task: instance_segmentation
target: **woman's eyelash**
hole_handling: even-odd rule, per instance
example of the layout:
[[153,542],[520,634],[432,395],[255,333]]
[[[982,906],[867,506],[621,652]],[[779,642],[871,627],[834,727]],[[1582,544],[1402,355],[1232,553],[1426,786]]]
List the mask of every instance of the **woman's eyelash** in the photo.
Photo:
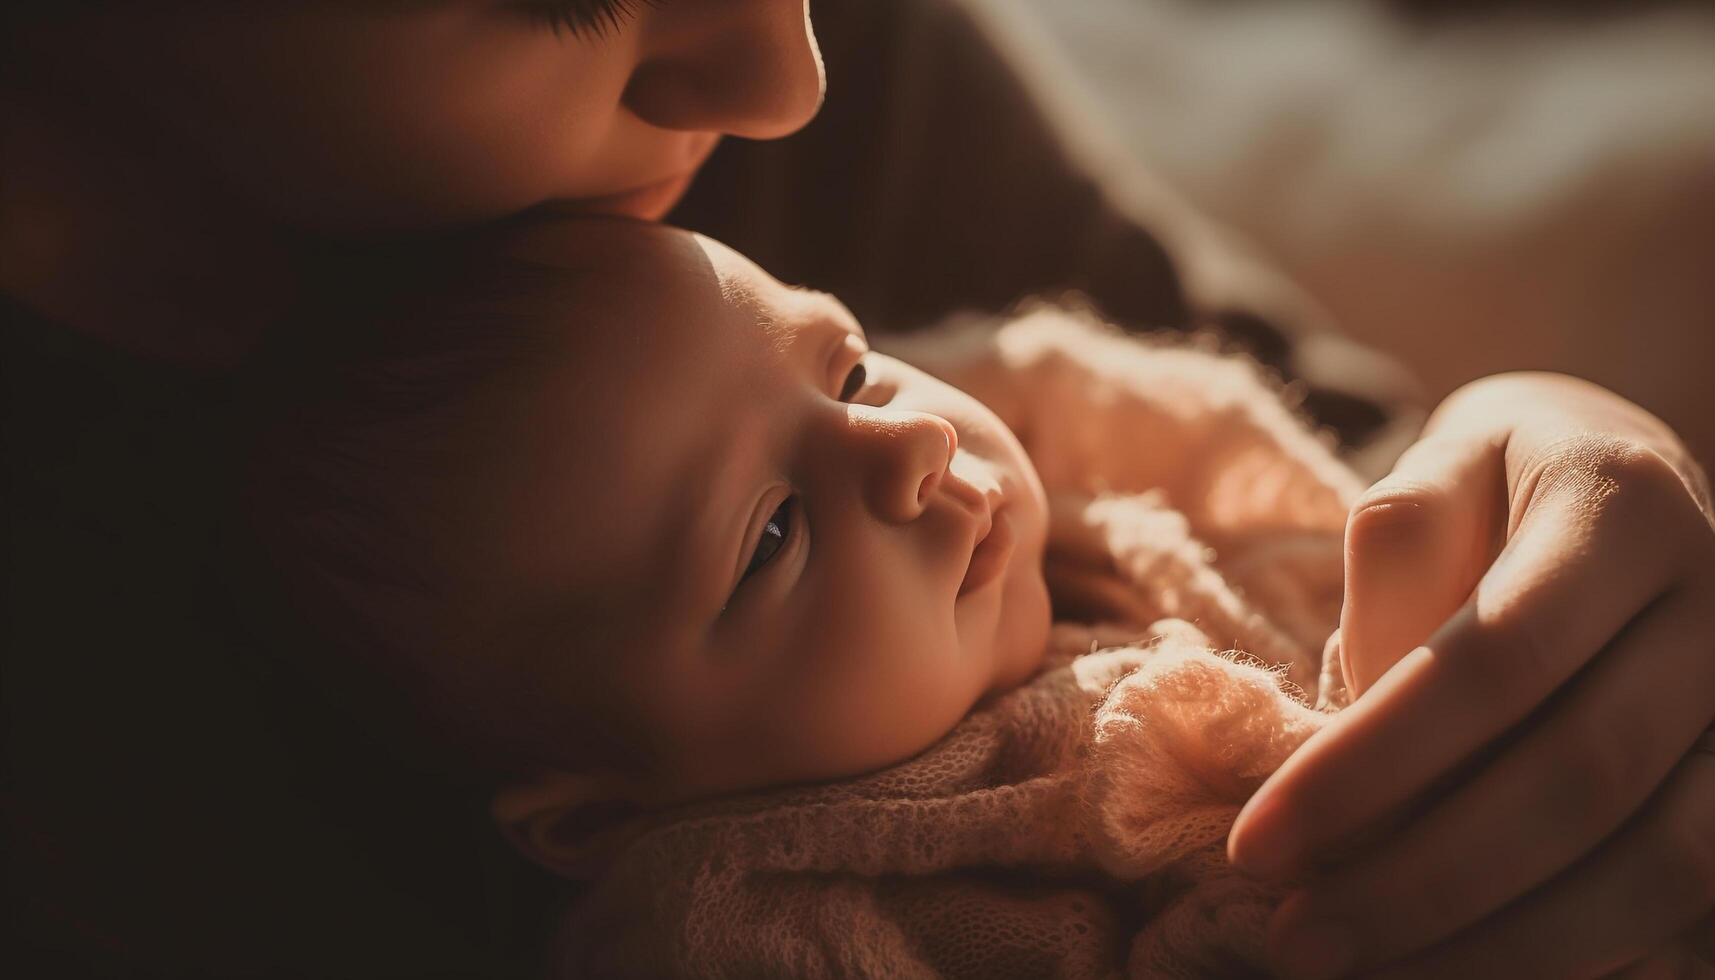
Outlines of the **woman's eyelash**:
[[587,35],[600,38],[622,29],[642,5],[657,5],[662,0],[536,0],[525,5],[526,12],[534,19],[559,34],[563,30],[575,37]]
[[739,580],[740,585],[754,573],[766,565],[786,544],[791,537],[795,508],[795,497],[788,496],[772,513],[765,524],[757,545]]
[[850,371],[843,382],[839,396],[839,401],[848,402],[857,396],[867,382],[867,371],[861,359]]

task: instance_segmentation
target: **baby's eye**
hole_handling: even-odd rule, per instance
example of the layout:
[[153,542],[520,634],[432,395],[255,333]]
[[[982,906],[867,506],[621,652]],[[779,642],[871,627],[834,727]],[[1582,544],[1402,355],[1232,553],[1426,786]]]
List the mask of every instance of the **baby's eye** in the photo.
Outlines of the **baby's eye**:
[[764,566],[784,547],[790,536],[795,497],[788,496],[769,517],[764,527],[756,548],[740,578],[740,584],[756,571]]
[[851,370],[844,381],[838,399],[843,402],[849,402],[862,390],[867,380],[867,371],[861,359]]

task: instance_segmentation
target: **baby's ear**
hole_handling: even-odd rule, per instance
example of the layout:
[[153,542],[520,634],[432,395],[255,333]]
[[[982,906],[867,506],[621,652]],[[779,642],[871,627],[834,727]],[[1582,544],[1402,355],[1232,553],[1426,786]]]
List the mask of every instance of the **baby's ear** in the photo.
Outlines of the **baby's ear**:
[[501,833],[527,858],[555,873],[574,879],[593,876],[599,856],[612,851],[614,832],[642,809],[623,779],[603,774],[572,774],[546,770],[508,784],[495,793],[490,811]]

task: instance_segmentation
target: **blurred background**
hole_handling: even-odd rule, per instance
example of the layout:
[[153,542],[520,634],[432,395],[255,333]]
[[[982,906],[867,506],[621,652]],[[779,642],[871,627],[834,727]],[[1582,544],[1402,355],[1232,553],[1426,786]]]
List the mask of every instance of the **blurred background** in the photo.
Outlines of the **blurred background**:
[[1715,464],[1715,45],[1715,0],[1297,0],[988,0],[1005,19],[1047,40],[1039,66],[1096,108],[1097,125],[1115,153],[1141,161],[1174,191],[1233,230],[1310,293],[1349,335],[1399,357],[1416,373],[1431,401],[1482,373],[1525,368],[1562,371],[1595,380],[1648,407],[1680,430],[1708,468]]

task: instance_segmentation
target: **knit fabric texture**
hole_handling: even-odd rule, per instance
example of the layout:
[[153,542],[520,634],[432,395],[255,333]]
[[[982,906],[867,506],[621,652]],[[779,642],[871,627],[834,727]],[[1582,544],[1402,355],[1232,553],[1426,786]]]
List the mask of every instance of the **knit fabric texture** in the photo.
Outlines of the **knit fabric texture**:
[[916,757],[863,777],[737,795],[631,817],[588,835],[590,885],[567,915],[555,945],[555,973],[583,977],[1227,977],[1263,974],[1263,926],[1278,896],[1227,868],[1223,842],[1240,805],[1344,700],[1344,682],[1330,643],[1340,604],[1342,526],[1359,484],[1248,362],[1122,336],[1075,314],[1044,309],[1003,324],[971,320],[911,339],[906,358],[985,400],[1019,434],[1051,493],[1048,575],[1057,620],[1041,672],[1023,686],[979,704],[946,736]]

